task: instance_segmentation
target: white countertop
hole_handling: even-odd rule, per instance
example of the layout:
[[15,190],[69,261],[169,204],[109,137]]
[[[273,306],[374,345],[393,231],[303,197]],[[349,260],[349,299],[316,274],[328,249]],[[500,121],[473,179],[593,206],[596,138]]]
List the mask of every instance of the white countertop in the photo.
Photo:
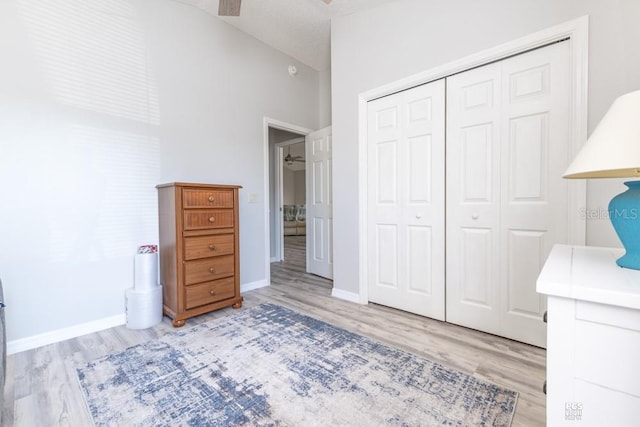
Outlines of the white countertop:
[[552,250],[537,280],[537,292],[543,294],[636,309],[640,309],[640,270],[636,270],[618,267],[615,260],[624,254],[624,250],[617,248],[587,247],[583,246],[555,245]]

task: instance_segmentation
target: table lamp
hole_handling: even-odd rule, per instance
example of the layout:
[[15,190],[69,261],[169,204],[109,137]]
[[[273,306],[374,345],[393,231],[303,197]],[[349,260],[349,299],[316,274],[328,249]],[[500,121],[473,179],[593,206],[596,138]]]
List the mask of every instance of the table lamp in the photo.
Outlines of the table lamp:
[[[566,171],[563,178],[611,178],[640,177],[640,90],[621,95],[617,98]],[[624,182],[628,189],[611,200],[609,204],[609,217],[615,230],[625,249],[626,254],[616,261],[619,266],[632,269],[640,270],[640,181]]]

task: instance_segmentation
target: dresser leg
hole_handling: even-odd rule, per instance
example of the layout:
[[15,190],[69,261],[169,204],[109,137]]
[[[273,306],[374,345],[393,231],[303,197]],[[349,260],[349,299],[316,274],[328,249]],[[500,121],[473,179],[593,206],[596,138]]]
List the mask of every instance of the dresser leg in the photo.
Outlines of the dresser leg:
[[242,306],[242,301],[238,302],[232,305],[232,308],[237,309],[241,308]]
[[172,323],[175,328],[181,327],[185,325],[185,320],[183,319],[181,320],[173,320],[173,322]]

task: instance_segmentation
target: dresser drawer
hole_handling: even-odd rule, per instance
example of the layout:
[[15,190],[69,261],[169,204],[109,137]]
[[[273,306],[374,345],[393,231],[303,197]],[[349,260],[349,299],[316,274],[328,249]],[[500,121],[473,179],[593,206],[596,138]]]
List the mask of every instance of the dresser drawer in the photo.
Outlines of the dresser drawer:
[[233,197],[234,193],[233,190],[215,190],[193,189],[183,189],[183,206],[185,209],[196,208],[213,208],[217,207],[224,208],[232,208],[234,203]]
[[229,228],[234,226],[234,214],[232,210],[184,210],[184,230],[191,230],[217,228]]
[[235,281],[234,276],[222,279],[185,287],[186,297],[186,304],[185,302],[186,309],[190,309],[215,302],[234,297],[235,295],[234,289]]
[[227,255],[225,256],[215,257],[198,260],[188,261],[185,262],[185,285],[189,285],[218,279],[234,275],[234,255]]
[[[575,357],[572,368],[576,378],[602,387],[610,391],[621,392],[633,396],[640,396],[640,384],[638,380],[640,376],[634,369],[640,356],[640,331],[578,320],[574,323],[575,343]],[[579,300],[577,304],[584,303]],[[633,325],[636,330],[637,325]]]
[[229,255],[234,253],[234,235],[230,234],[225,234],[221,235],[217,235],[193,237],[185,237],[184,241],[185,247],[185,259],[188,260],[211,257],[216,256]]

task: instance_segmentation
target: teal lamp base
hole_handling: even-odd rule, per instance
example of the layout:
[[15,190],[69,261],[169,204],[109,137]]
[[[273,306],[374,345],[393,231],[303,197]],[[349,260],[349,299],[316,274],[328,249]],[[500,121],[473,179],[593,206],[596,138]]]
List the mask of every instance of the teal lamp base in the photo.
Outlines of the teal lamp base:
[[640,181],[631,181],[623,183],[629,188],[626,191],[616,196],[610,201],[609,208],[609,216],[613,226],[626,251],[625,255],[620,258],[616,261],[619,266],[631,269],[640,270]]

